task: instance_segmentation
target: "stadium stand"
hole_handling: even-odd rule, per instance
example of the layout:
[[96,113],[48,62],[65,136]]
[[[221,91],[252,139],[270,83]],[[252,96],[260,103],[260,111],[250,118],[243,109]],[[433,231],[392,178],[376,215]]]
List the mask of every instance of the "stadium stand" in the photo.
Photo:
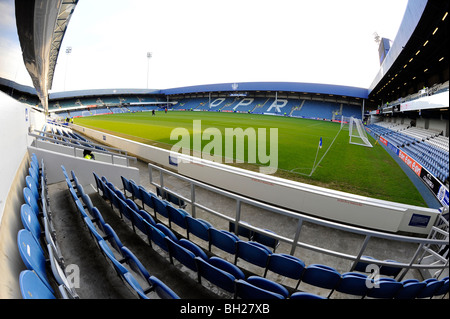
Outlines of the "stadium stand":
[[[448,298],[449,278],[403,279],[404,267],[409,271],[408,264],[394,260],[367,256],[353,256],[351,252],[329,251],[313,244],[302,242],[301,258],[288,254],[282,245],[284,238],[270,229],[273,225],[263,222],[261,227],[224,215],[225,222],[218,226],[212,214],[190,214],[187,209],[189,205],[169,187],[156,188],[154,192],[120,175],[123,185],[115,185],[93,171],[96,189],[90,192],[91,185],[82,185],[73,169],[69,174],[61,164],[65,187],[61,202],[67,214],[55,209],[55,201],[49,191],[44,160],[38,161],[35,154],[30,154],[24,178],[19,184],[22,191],[20,218],[23,228],[17,232],[17,252],[24,266],[17,279],[23,299],[80,299],[64,252],[74,253],[72,248],[61,244],[57,241],[75,235],[90,239],[81,242],[82,248],[75,256],[93,255],[97,262],[95,275],[102,274],[90,282],[86,273],[79,274],[88,286],[94,290],[94,297],[101,290],[108,290],[103,296],[121,296],[122,287],[130,293],[122,296],[144,299],[179,299],[182,294],[187,297],[204,296],[240,299],[270,298],[279,299],[335,299],[351,297],[373,299],[427,299]],[[381,122],[367,126],[375,133],[386,138],[419,162],[442,181],[448,180],[448,138],[435,131]],[[51,113],[63,118],[121,112],[137,112],[158,109],[165,103],[157,98],[122,94],[118,96],[78,97],[51,100],[49,104]],[[333,120],[337,116],[360,115],[360,108],[338,102],[291,99],[283,108],[281,114],[319,119]],[[173,109],[254,112],[271,112],[272,98],[263,98],[238,106],[240,99],[227,99],[210,110],[207,97],[182,99]],[[51,130],[55,143],[62,142],[97,147],[73,131],[52,127],[43,131]],[[342,272],[325,257],[329,253],[333,255],[344,254],[346,259],[359,261],[353,268],[350,261],[343,267],[351,268],[351,272]],[[445,86],[437,85],[419,94],[432,94],[448,91],[448,80]],[[371,278],[367,268],[369,264],[380,264],[378,278]],[[306,262],[306,249],[318,252],[316,259],[324,263]],[[56,223],[62,228],[69,227],[74,231],[58,237]],[[170,269],[164,276],[155,275],[157,263],[162,268]],[[143,262],[149,255],[154,267],[145,267]],[[311,242],[317,233],[313,226],[313,232],[305,235]],[[363,247],[374,232],[366,231],[361,237],[367,236]],[[100,285],[110,281],[109,290]],[[37,100],[30,99],[35,107],[39,108]],[[179,281],[182,285],[173,284],[175,278]],[[293,240],[298,244],[298,236]],[[225,224],[229,230],[222,229]],[[42,140],[46,134],[40,134]],[[137,239],[137,243],[128,239]]]
[[[151,194],[152,201],[161,200],[157,194],[150,192],[140,185],[136,187],[129,187],[129,181],[123,177],[123,191],[110,183],[103,177],[96,176],[96,192],[112,205],[111,207],[118,212],[124,222],[130,226],[136,235],[140,232],[161,249],[161,253],[167,256],[167,262],[173,264],[175,260],[192,272],[190,279],[202,284],[202,279],[209,283],[206,287],[211,284],[227,293],[228,298],[253,299],[257,296],[275,298],[332,298],[342,295],[349,295],[364,298],[427,298],[440,297],[448,292],[448,278],[423,282],[412,280],[398,281],[394,278],[402,268],[394,267],[384,267],[380,272],[384,277],[372,282],[374,286],[383,288],[379,290],[371,289],[364,285],[369,278],[366,274],[359,272],[341,274],[331,267],[318,264],[305,265],[303,261],[293,256],[274,253],[263,245],[247,239],[243,240],[222,230],[217,230],[206,221],[199,220],[203,230],[197,233],[207,244],[205,249],[198,246],[187,237],[189,233],[185,237],[155,217],[171,218],[169,214],[156,214],[157,206],[152,204],[145,204],[144,197],[136,192]],[[148,278],[147,271],[125,246],[118,244],[118,239],[113,240],[117,243],[107,245],[108,241],[103,236],[95,234],[93,238],[98,241],[101,248],[112,262],[119,275],[124,277],[124,282],[136,291],[138,298],[146,298],[145,291],[137,281],[138,277]],[[83,188],[76,184],[76,177],[69,181],[69,176],[62,166],[68,188],[75,196],[71,197],[76,201],[80,201]],[[294,279],[297,286],[285,286],[279,282],[264,277],[270,272]],[[81,215],[87,221],[97,221],[95,228],[91,226],[90,231],[100,233],[99,218],[88,215],[89,209],[83,212],[83,206],[78,205]],[[211,245],[224,250],[235,257],[234,262],[230,262],[211,252]],[[141,218],[144,211],[155,216],[152,224],[145,222],[148,226],[142,228],[134,227]],[[129,195],[129,202],[123,204],[130,208],[126,217],[118,202],[123,200],[113,196],[116,192]],[[242,263],[238,261],[238,257],[263,269],[263,278],[257,275]],[[302,288],[310,286],[324,289],[325,295],[309,292]],[[118,260],[114,253],[134,266],[127,270]],[[176,297],[170,288],[166,288],[166,296],[162,292],[159,297]],[[187,221],[183,228],[187,228],[188,215],[183,214],[181,220]],[[365,271],[363,263],[354,269]],[[169,202],[165,202],[166,207],[173,207]],[[225,237],[228,244],[221,245]],[[175,219],[171,225],[175,226]],[[198,219],[190,217],[193,221]],[[160,236],[154,236],[155,232]],[[136,274],[136,268],[140,274]]]
[[449,179],[449,153],[442,147],[437,147],[433,145],[433,141],[437,136],[441,136],[440,140],[446,140],[438,131],[423,129],[401,125],[391,125],[387,123],[380,122],[375,124],[371,124],[367,126],[369,128],[379,136],[385,138],[397,147],[412,157],[431,172],[435,177],[444,182]]

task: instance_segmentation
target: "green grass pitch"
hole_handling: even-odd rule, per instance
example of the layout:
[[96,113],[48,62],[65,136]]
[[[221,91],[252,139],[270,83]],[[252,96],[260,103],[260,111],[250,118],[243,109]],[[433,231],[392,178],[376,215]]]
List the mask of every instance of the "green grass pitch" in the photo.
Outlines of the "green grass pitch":
[[[174,128],[185,128],[190,132],[192,149],[193,134],[193,120],[201,120],[201,129],[216,128],[224,134],[225,128],[255,128],[266,128],[268,140],[271,128],[278,128],[278,171],[273,175],[297,181],[375,198],[426,207],[425,202],[413,184],[390,155],[369,135],[369,139],[374,147],[370,148],[349,143],[348,130],[340,130],[340,123],[295,118],[239,113],[195,112],[191,111],[180,112],[170,111],[166,114],[159,110],[154,117],[150,112],[100,115],[75,119],[75,124],[93,128],[144,143],[169,149],[179,140],[170,140],[170,134]],[[230,164],[255,170],[259,167],[254,164],[236,164]],[[309,176],[317,155],[316,168],[311,176]],[[324,142],[322,148],[318,149],[320,136]],[[205,139],[202,143],[202,149],[211,141]],[[249,141],[245,139],[245,155]],[[270,148],[268,143],[266,149],[268,155]]]

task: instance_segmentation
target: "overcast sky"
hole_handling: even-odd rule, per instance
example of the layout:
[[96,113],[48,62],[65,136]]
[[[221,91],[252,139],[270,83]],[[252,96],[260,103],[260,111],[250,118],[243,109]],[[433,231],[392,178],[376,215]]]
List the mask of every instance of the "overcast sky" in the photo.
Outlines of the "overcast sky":
[[[147,73],[149,89],[160,89],[191,85],[234,82],[267,81],[306,82],[345,85],[368,88],[379,70],[378,47],[374,40],[374,34],[394,40],[405,11],[407,0],[280,0],[274,1],[260,0],[80,0],[71,19],[63,41],[55,72],[52,92],[88,89],[115,88],[147,88]],[[32,85],[28,75],[23,66],[15,32],[13,0],[0,0],[0,53],[2,58],[0,64],[0,76],[9,78],[26,85]],[[68,56],[65,49],[72,46],[72,51]],[[152,53],[151,59],[147,59],[147,51]]]

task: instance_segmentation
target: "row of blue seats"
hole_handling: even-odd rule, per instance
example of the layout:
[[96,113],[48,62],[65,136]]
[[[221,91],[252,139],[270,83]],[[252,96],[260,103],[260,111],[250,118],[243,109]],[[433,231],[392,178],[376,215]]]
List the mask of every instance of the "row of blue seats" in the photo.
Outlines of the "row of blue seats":
[[[392,278],[379,278],[376,284],[381,285],[384,289],[370,289],[366,283],[372,281],[367,275],[354,272],[341,274],[331,267],[325,265],[315,264],[306,266],[304,262],[298,258],[290,255],[274,253],[264,245],[257,242],[240,240],[238,236],[228,231],[216,229],[205,220],[194,218],[182,209],[173,207],[170,203],[159,198],[141,186],[137,186],[134,182],[121,178],[124,182],[124,193],[111,184],[100,179],[94,174],[97,184],[97,189],[112,203],[117,200],[116,196],[124,198],[126,189],[130,192],[133,199],[138,199],[142,201],[142,209],[130,198],[124,200],[130,208],[121,207],[121,215],[126,216],[128,220],[148,237],[149,241],[155,241],[159,243],[161,248],[170,253],[173,246],[172,242],[181,244],[184,248],[193,244],[188,244],[190,233],[208,243],[209,250],[211,254],[211,245],[235,256],[234,266],[239,258],[264,269],[264,278],[268,271],[297,280],[296,290],[301,283],[305,283],[331,290],[330,295],[335,291],[346,292],[350,294],[356,294],[352,290],[345,288],[348,282],[362,284],[364,281],[364,286],[359,287],[360,292],[364,291],[363,296],[383,298],[421,298],[432,297],[435,292],[434,288],[442,288],[439,292],[448,290],[448,279],[440,281],[433,279],[423,282],[416,280],[407,280],[399,282]],[[183,238],[178,240],[170,229],[173,222],[186,230],[187,241]],[[158,220],[158,213],[169,220],[169,228],[153,220]],[[151,218],[150,214],[145,209],[145,205],[153,209],[155,219]],[[191,258],[202,258],[202,254],[195,249]],[[159,240],[154,238],[154,232],[159,234]],[[127,189],[127,181],[134,186]],[[417,294],[412,293],[413,289],[409,287],[415,287]],[[228,269],[234,264],[228,263]],[[161,231],[153,231],[156,227]],[[191,259],[191,267],[195,266]],[[419,292],[419,287],[424,289]],[[353,288],[353,284],[349,285]]]
[[449,176],[449,166],[448,159],[443,159],[435,154],[426,151],[421,147],[417,145],[412,145],[404,147],[405,152],[413,158],[420,163],[435,176],[441,181],[445,181]]
[[[105,177],[100,178],[94,173],[99,192],[110,202],[112,207],[118,208],[121,217],[130,221],[134,231],[139,230],[147,237],[150,245],[154,244],[169,255],[169,260],[173,264],[175,259],[189,269],[197,274],[197,279],[200,284],[203,278],[237,298],[247,299],[264,298],[277,298],[281,299],[292,298],[314,298],[321,299],[320,296],[304,292],[295,292],[291,294],[284,286],[260,276],[250,276],[246,279],[242,270],[234,264],[224,259],[214,256],[208,257],[204,250],[190,240],[183,238],[179,239],[171,229],[163,224],[156,221],[147,211],[140,209],[134,201],[126,197],[122,191],[107,181]],[[277,264],[276,255],[272,259],[273,270],[279,267],[281,272],[285,263]],[[171,222],[178,223],[180,219],[174,218]],[[167,207],[175,208],[166,202]],[[281,253],[279,258],[286,258]],[[245,254],[245,248],[240,251]],[[153,198],[159,199],[152,193]]]
[[371,123],[368,127],[377,134],[389,140],[394,145],[399,148],[402,148],[406,153],[412,157],[428,170],[436,177],[442,181],[445,181],[449,176],[449,159],[448,152],[438,149],[432,146],[417,140],[412,137],[406,135]]
[[21,207],[20,215],[24,228],[20,230],[17,235],[18,250],[23,261],[27,269],[20,273],[19,282],[21,294],[24,299],[53,299],[57,298],[66,299],[77,299],[79,298],[72,284],[68,279],[66,275],[66,265],[57,241],[53,225],[51,212],[49,208],[49,201],[47,191],[45,168],[44,162],[41,161],[41,167],[34,152],[31,156],[30,166],[28,170],[29,174],[25,177],[26,187],[23,189],[24,203]]
[[[65,142],[75,144],[92,148],[97,149],[103,151],[107,151],[102,147],[97,145],[93,145],[86,139],[77,133],[63,130],[56,128],[53,132],[60,136]],[[73,138],[71,139],[79,140],[77,141],[72,141],[64,139],[64,137]]]
[[[106,223],[97,207],[93,206],[89,196],[85,193],[74,172],[71,170],[72,180],[63,166],[62,167],[63,172],[68,187],[78,211],[95,243],[101,252],[113,267],[117,274],[136,296],[141,299],[148,299],[156,297],[163,299],[179,299],[178,295],[163,282],[158,278],[150,274],[137,257],[125,246],[122,243],[112,227]],[[137,278],[134,274],[138,275]]]

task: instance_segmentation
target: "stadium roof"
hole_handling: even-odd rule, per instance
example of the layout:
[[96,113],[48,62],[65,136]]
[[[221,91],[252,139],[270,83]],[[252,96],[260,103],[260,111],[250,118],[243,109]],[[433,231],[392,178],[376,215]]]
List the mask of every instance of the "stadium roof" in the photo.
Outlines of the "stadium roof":
[[369,98],[385,102],[392,101],[416,92],[426,86],[431,86],[436,83],[443,83],[449,79],[448,66],[448,13],[449,1],[435,0],[409,0],[407,7],[397,35],[369,90]]
[[22,50],[23,59],[27,70],[31,78],[37,94],[46,112],[48,109],[48,91],[52,86],[54,72],[61,44],[68,24],[78,0],[45,0],[23,1],[16,0],[15,6],[17,30]]
[[49,99],[53,100],[57,99],[61,99],[77,97],[103,96],[112,95],[140,95],[155,94],[159,94],[161,90],[143,89],[127,89],[121,88],[123,89],[100,89],[84,90],[68,91],[49,93]]
[[168,95],[207,92],[220,92],[237,91],[241,92],[254,91],[273,91],[286,92],[328,94],[360,98],[366,99],[368,96],[368,89],[345,86],[323,84],[311,83],[287,82],[246,82],[242,83],[226,83],[191,86],[161,90],[161,93]]

